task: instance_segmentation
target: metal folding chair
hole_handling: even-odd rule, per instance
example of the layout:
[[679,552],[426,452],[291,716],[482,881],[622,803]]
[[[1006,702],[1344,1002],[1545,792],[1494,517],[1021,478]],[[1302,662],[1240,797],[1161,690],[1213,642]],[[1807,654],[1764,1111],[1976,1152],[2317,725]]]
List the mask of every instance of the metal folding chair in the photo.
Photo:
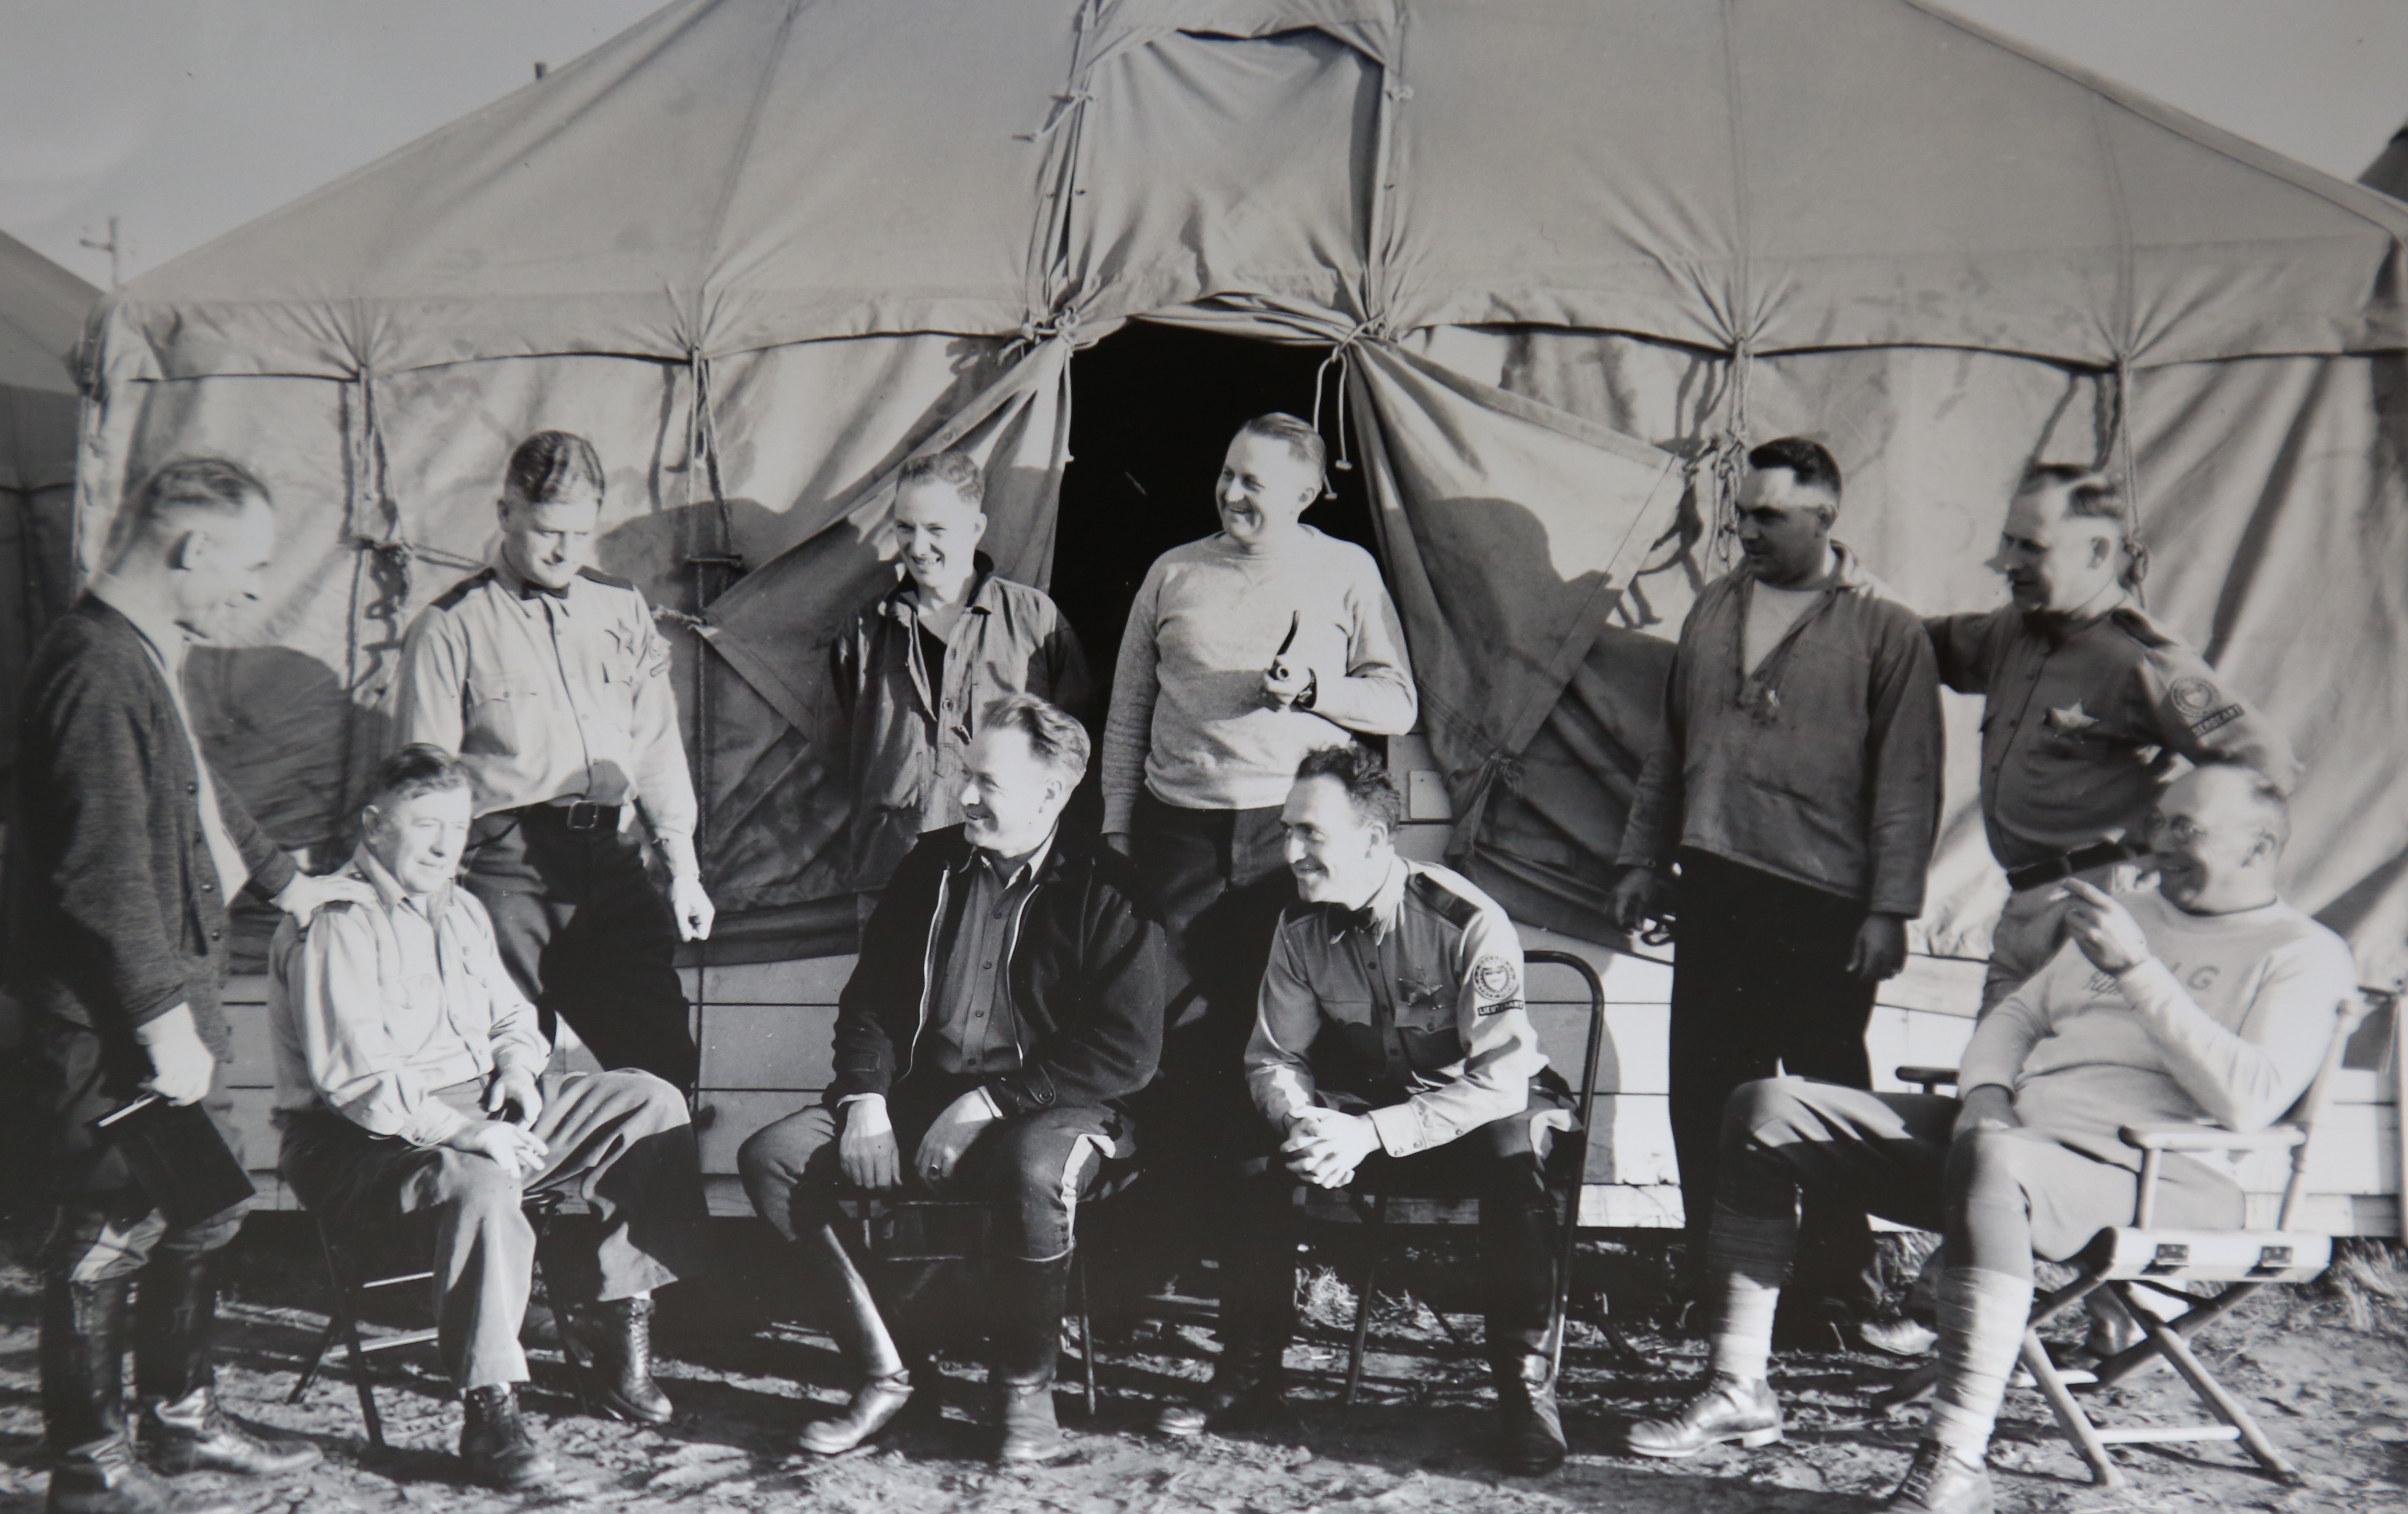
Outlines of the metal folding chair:
[[[435,1342],[440,1332],[430,1327],[367,1335],[362,1331],[359,1317],[364,1300],[375,1291],[429,1284],[435,1277],[431,1269],[364,1276],[345,1251],[324,1220],[311,1216],[332,1288],[329,1316],[308,1361],[287,1398],[287,1404],[298,1404],[315,1384],[338,1337],[343,1342],[370,1446],[380,1453],[388,1449],[374,1394],[370,1363],[371,1355]],[[552,1313],[579,1403],[590,1412],[595,1406],[588,1383],[589,1364],[545,1271],[540,1253],[552,1221],[566,1203],[565,1195],[548,1193],[527,1195],[523,1208],[538,1235],[532,1293]]]
[[[2114,1445],[2236,1440],[2264,1470],[2290,1483],[2299,1481],[2298,1471],[2191,1350],[2187,1339],[2267,1285],[2312,1282],[2330,1264],[2331,1237],[2293,1228],[2304,1193],[2315,1125],[2351,1036],[2376,1002],[2397,1003],[2392,994],[2371,990],[2344,1004],[2317,1074],[2282,1122],[2249,1136],[2195,1123],[2122,1127],[2120,1136],[2143,1154],[2133,1223],[2101,1230],[2074,1260],[2075,1278],[2037,1297],[2020,1352],[2024,1367],[2100,1487],[2126,1485],[2108,1450]],[[2154,1225],[2157,1183],[2166,1152],[2277,1152],[2289,1151],[2289,1171],[2273,1230],[2172,1231]],[[2218,1421],[2175,1425],[2100,1426],[2073,1396],[2074,1386],[2112,1387],[2158,1359],[2169,1363]],[[2100,1364],[2093,1374],[2068,1373],[2050,1359],[2038,1331],[2043,1323],[2103,1288],[2146,1332],[2143,1342]],[[1884,1408],[1895,1408],[1930,1390],[1938,1368],[1921,1368],[1875,1400]],[[1928,1092],[1956,1079],[1955,1068],[1901,1066],[1896,1076]],[[2183,1303],[2186,1311],[2168,1321],[2140,1303],[2141,1288]],[[2225,1284],[2213,1297],[2196,1297],[2178,1285],[2189,1281]]]
[[[1560,1369],[1581,1201],[1585,1182],[1589,1134],[1605,1029],[1605,993],[1601,978],[1588,961],[1569,952],[1541,949],[1525,952],[1526,974],[1541,965],[1565,968],[1576,975],[1587,991],[1585,1047],[1578,1090],[1578,1128],[1564,1134],[1570,1154],[1550,1160],[1550,1185],[1561,1207],[1561,1234],[1555,1293],[1552,1303],[1549,1335],[1553,1363]],[[1462,1223],[1471,1212],[1469,1203],[1451,1205],[1392,1190],[1373,1194],[1307,1190],[1304,1207],[1307,1221],[1323,1225],[1359,1224],[1364,1263],[1354,1283],[1356,1300],[1343,1401],[1351,1406],[1358,1400],[1368,1346],[1370,1307],[1384,1240],[1398,1228]],[[1611,1321],[1600,1325],[1616,1351],[1628,1361],[1643,1364],[1644,1359]],[[1400,1221],[1393,1205],[1401,1200],[1412,1213]]]

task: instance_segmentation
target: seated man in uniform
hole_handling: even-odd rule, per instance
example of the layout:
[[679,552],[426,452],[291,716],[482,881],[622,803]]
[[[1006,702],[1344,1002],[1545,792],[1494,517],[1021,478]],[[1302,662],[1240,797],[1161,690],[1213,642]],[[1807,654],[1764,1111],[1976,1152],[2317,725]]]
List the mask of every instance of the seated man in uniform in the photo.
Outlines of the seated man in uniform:
[[1249,1212],[1223,1275],[1223,1350],[1202,1407],[1172,1406],[1156,1421],[1161,1431],[1181,1435],[1280,1407],[1285,1350],[1295,1329],[1296,1183],[1336,1189],[1355,1181],[1477,1195],[1488,1348],[1500,1405],[1500,1463],[1516,1473],[1541,1474],[1562,1464],[1566,1450],[1555,1401],[1551,1321],[1559,1234],[1543,1171],[1551,1136],[1574,1127],[1570,1092],[1548,1065],[1522,1000],[1522,949],[1504,909],[1452,870],[1399,857],[1394,844],[1404,801],[1380,757],[1352,745],[1307,753],[1283,809],[1285,857],[1302,902],[1283,912],[1275,936],[1244,1065],[1250,1092],[1267,1125],[1251,1174]]
[[592,1207],[600,1222],[594,1344],[605,1407],[647,1425],[668,1422],[672,1407],[650,1377],[652,1291],[689,1273],[704,1216],[695,1137],[682,1095],[658,1077],[633,1069],[541,1081],[549,1051],[534,1009],[503,966],[485,908],[456,879],[473,815],[468,771],[442,748],[413,743],[384,761],[363,815],[364,841],[343,875],[372,886],[377,902],[322,908],[307,929],[288,921],[272,943],[270,1000],[284,1176],[308,1211],[344,1234],[432,1221],[439,1354],[466,1405],[460,1453],[475,1475],[509,1491],[543,1486],[555,1465],[521,1420],[515,1388],[529,1376],[518,1338],[531,1286],[535,1236],[521,1206],[530,1191],[570,1192]]
[[[2149,826],[2157,890],[2113,896],[2078,878],[2067,879],[2066,946],[1978,1023],[1960,1064],[1961,1097],[1870,1093],[1788,1077],[1745,1084],[1728,1103],[1708,1262],[1721,1307],[1713,1339],[1713,1378],[1672,1416],[1631,1427],[1631,1450],[1679,1458],[1727,1440],[1760,1446],[1781,1438],[1781,1409],[1765,1378],[1775,1303],[1795,1246],[1800,1185],[1819,1187],[1889,1219],[1942,1233],[1945,1259],[1939,1296],[1942,1374],[1922,1443],[1903,1482],[1883,1507],[1932,1514],[1988,1514],[1993,1501],[1983,1457],[2019,1350],[2033,1296],[2032,1258],[2068,1259],[2103,1228],[2132,1222],[2140,1155],[2117,1135],[2124,1124],[2205,1121],[2243,1133],[2264,1128],[2294,1104],[2319,1067],[2342,1003],[2356,992],[2353,958],[2339,937],[2277,898],[2274,878],[2288,823],[2281,790],[2255,769],[2212,764],[2186,775],[2164,792]],[[2236,1229],[2243,1221],[2243,1193],[2222,1161],[2168,1153],[2158,1187],[2157,1221],[2176,1229]]]
[[820,1455],[845,1452],[885,1427],[913,1395],[912,1375],[880,1303],[834,1228],[846,1190],[944,1196],[982,1193],[991,1203],[990,1377],[1004,1463],[1046,1461],[1065,1451],[1052,1400],[1078,1200],[1090,1193],[1105,1161],[1133,1154],[1135,1133],[1125,1104],[1155,1075],[1165,1002],[1162,938],[1125,860],[1089,837],[1060,832],[1056,822],[1086,769],[1090,741],[1077,720],[1038,697],[1022,693],[991,704],[964,756],[963,824],[925,833],[897,867],[868,921],[835,1026],[834,1081],[823,1103],[765,1127],[742,1145],[738,1166],[756,1211],[787,1239],[802,1241],[839,1314],[838,1335],[866,1379],[842,1415],[806,1426],[800,1444]]

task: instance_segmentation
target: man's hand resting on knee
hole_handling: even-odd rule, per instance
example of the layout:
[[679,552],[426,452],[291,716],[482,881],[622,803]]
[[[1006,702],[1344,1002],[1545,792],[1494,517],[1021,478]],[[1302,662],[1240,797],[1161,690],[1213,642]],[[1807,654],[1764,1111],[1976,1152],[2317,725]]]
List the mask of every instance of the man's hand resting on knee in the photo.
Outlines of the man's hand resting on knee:
[[842,1127],[838,1139],[839,1164],[847,1180],[858,1188],[873,1192],[888,1192],[901,1185],[899,1150],[884,1097],[872,1093],[849,1100],[841,1107]]
[[491,1120],[473,1122],[443,1143],[452,1149],[485,1156],[524,1179],[540,1174],[549,1164],[549,1146],[530,1131],[507,1121]]
[[1956,1138],[1980,1130],[2008,1130],[2018,1128],[2021,1122],[2014,1108],[2012,1093],[2003,1085],[1985,1083],[1966,1092],[1951,1135]]
[[1326,1189],[1341,1188],[1351,1181],[1360,1162],[1380,1147],[1379,1132],[1369,1118],[1322,1107],[1301,1109],[1293,1119],[1281,1150],[1292,1173],[1309,1182]]
[[949,1105],[928,1130],[918,1150],[917,1162],[920,1174],[932,1188],[949,1181],[961,1157],[986,1124],[999,1117],[999,1112],[985,1092],[974,1088]]

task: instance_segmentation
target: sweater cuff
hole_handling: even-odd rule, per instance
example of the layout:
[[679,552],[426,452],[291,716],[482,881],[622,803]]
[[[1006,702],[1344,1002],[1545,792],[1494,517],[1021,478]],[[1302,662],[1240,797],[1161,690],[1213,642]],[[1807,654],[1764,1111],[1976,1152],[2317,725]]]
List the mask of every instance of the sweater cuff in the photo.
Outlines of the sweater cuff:
[[297,864],[284,851],[277,850],[251,876],[248,884],[271,905],[299,872]]
[[2169,967],[2153,955],[2114,976],[2115,984],[2129,1007],[2138,1011],[2162,1011],[2182,995],[2183,990]]

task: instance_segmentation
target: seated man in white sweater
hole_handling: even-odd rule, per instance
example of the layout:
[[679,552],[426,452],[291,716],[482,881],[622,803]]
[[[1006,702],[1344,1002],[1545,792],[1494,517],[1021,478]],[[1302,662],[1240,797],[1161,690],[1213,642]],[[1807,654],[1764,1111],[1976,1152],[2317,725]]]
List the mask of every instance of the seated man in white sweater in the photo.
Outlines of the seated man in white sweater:
[[[1105,834],[1138,864],[1168,937],[1173,971],[1159,1081],[1147,1096],[1150,1162],[1171,1152],[1216,1162],[1251,1142],[1257,1121],[1240,1072],[1276,922],[1296,893],[1283,859],[1282,809],[1305,754],[1357,736],[1394,736],[1412,729],[1418,707],[1399,620],[1371,553],[1303,524],[1299,517],[1324,493],[1326,445],[1311,423],[1276,412],[1251,420],[1231,441],[1213,493],[1223,531],[1168,551],[1154,563],[1135,596],[1120,647],[1100,759]],[[1186,1195],[1211,1190],[1211,1170],[1198,1170],[1149,1188]],[[1182,1207],[1203,1224],[1209,1200]]]
[[[2249,1133],[2278,1120],[2312,1081],[2357,976],[2341,938],[2277,898],[2274,872],[2288,828],[2282,793],[2260,773],[2220,764],[2189,773],[2166,792],[2150,824],[2157,890],[2115,897],[2070,879],[2069,939],[2046,967],[1981,1021],[1961,1062],[1962,1098],[1864,1092],[1786,1077],[1744,1085],[1727,1107],[1707,1265],[1720,1298],[1709,1381],[1672,1416],[1632,1425],[1628,1446],[1643,1455],[1686,1456],[1726,1440],[1759,1446],[1781,1438],[1781,1409],[1766,1380],[1773,1310],[1794,1246],[1800,1186],[1829,1190],[1876,1214],[1943,1235],[1945,1262],[1939,1296],[1942,1374],[1923,1441],[1904,1481],[1882,1507],[1941,1514],[1989,1514],[1993,1499],[1983,1459],[2031,1309],[2033,1255],[2063,1261],[2103,1228],[2132,1221],[2140,1155],[2118,1136],[2124,1124],[2197,1121]],[[2244,1199],[2228,1163],[2170,1153],[2159,1179],[2157,1220],[2175,1229],[2229,1229],[2243,1224]]]

